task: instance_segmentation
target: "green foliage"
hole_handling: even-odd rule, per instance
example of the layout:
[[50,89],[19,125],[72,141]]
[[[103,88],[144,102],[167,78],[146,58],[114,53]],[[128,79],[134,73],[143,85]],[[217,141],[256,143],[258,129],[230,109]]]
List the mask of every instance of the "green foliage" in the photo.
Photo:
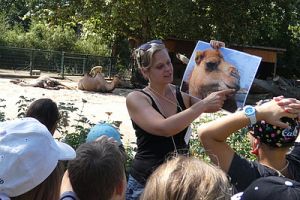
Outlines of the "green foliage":
[[110,56],[110,51],[107,45],[101,39],[99,35],[95,34],[96,35],[91,35],[87,36],[84,40],[83,38],[78,39],[74,45],[74,51],[80,53],[90,54],[95,55]]
[[19,97],[20,100],[16,102],[16,105],[18,105],[18,113],[17,118],[21,118],[25,117],[26,113],[29,103],[30,103],[36,99],[34,98],[28,98],[22,95],[22,96]]
[[74,31],[69,28],[64,28],[60,26],[54,27],[49,27],[42,23],[38,22],[32,24],[27,32],[23,30],[22,26],[15,26],[11,29],[6,32],[4,36],[4,40],[7,46],[11,46],[40,49],[55,50],[61,51],[65,50],[69,50],[74,44],[75,36]]
[[8,28],[8,25],[6,16],[2,13],[0,11],[0,45],[5,45],[5,39],[4,35],[5,35]]
[[255,160],[257,158],[252,154],[250,153],[251,149],[250,141],[249,140],[247,134],[248,134],[248,130],[247,128],[243,128],[230,136],[227,140],[227,141],[234,150],[240,155],[246,158],[251,160]]
[[[227,143],[240,155],[246,158],[251,160],[255,160],[255,156],[250,153],[251,149],[251,146],[247,136],[247,130],[248,129],[244,128],[234,133],[227,139]],[[210,160],[206,154],[204,149],[200,142],[199,141],[197,136],[193,135],[190,141],[190,151],[191,155],[198,157],[204,160],[208,161]],[[195,120],[192,124],[194,134],[195,133],[197,128],[202,124],[205,123],[212,121],[220,117],[224,116],[224,113],[219,112],[217,113],[208,114],[204,116],[203,116],[196,121]]]
[[5,118],[5,112],[1,110],[6,108],[5,101],[7,100],[0,98],[0,110],[1,108],[0,113],[0,122],[7,120]]
[[[59,102],[58,108],[59,108],[61,119],[58,125],[58,130],[61,134],[62,136],[62,140],[70,145],[75,149],[77,149],[80,145],[81,144],[85,142],[86,136],[89,130],[94,124],[92,123],[82,114],[84,106],[86,102],[86,100],[82,99],[82,108],[77,116],[78,116],[78,119],[75,119],[76,124],[74,124],[70,125],[70,112],[74,112],[79,110],[75,107],[73,103],[67,103]],[[74,128],[72,132],[71,133],[70,128]]]
[[26,30],[27,26],[28,28],[29,22],[28,20],[23,20],[22,18],[29,10],[28,3],[27,5],[27,0],[1,0],[0,3],[0,12],[5,14],[6,15],[8,24],[12,26],[19,25],[23,26]]
[[132,145],[125,145],[126,159],[125,167],[127,174],[128,174],[132,164],[132,160],[133,161],[136,150],[135,149]]

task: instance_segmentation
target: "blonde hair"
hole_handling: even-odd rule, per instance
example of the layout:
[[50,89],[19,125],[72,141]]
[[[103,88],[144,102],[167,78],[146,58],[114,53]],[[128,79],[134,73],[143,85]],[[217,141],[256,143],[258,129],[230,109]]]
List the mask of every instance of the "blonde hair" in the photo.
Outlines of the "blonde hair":
[[146,69],[151,67],[153,61],[153,56],[156,52],[167,48],[165,46],[163,43],[159,44],[154,43],[146,43],[140,46],[142,46],[148,44],[151,46],[149,49],[145,50],[141,49],[140,47],[134,50],[136,51],[133,52],[134,56],[134,57],[139,69],[146,68]]
[[190,157],[179,156],[168,161],[155,170],[155,172],[151,175],[146,184],[145,189],[140,199],[141,200],[151,200],[153,199],[160,200],[230,200],[232,192],[231,191],[229,182],[224,172],[215,166],[204,162],[196,158]]

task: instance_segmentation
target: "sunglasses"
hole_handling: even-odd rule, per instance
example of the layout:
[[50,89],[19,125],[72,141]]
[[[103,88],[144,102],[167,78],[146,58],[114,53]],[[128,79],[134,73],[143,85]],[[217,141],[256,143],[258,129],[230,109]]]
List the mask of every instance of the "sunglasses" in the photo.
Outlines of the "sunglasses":
[[141,45],[138,49],[145,51],[149,50],[152,46],[159,45],[163,45],[163,44],[162,40],[152,40],[146,43]]
[[140,67],[143,65],[142,58],[143,54],[143,52],[141,56],[141,53],[140,55],[141,51],[146,52],[154,46],[159,45],[164,45],[164,42],[163,44],[162,40],[152,40],[148,42],[143,44],[137,48],[137,52],[140,52],[136,55],[139,55],[135,58],[137,58],[137,62]]

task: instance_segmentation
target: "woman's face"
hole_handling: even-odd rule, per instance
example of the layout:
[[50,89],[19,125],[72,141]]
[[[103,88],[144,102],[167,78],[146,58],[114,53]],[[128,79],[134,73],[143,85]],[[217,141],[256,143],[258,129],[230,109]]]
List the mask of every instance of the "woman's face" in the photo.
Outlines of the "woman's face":
[[148,76],[150,82],[157,82],[166,84],[174,82],[173,81],[173,66],[171,62],[171,60],[168,53],[166,49],[165,49],[157,51],[154,55],[153,53],[152,64],[152,65],[146,72]]

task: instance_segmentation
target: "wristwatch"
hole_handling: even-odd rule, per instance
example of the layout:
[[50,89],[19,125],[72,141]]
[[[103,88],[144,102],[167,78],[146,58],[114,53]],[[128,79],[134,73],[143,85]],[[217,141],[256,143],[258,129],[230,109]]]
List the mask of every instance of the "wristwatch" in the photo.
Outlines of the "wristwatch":
[[256,117],[256,112],[255,107],[248,105],[243,108],[244,113],[247,117],[248,118],[249,118],[251,125],[253,125],[257,122]]

